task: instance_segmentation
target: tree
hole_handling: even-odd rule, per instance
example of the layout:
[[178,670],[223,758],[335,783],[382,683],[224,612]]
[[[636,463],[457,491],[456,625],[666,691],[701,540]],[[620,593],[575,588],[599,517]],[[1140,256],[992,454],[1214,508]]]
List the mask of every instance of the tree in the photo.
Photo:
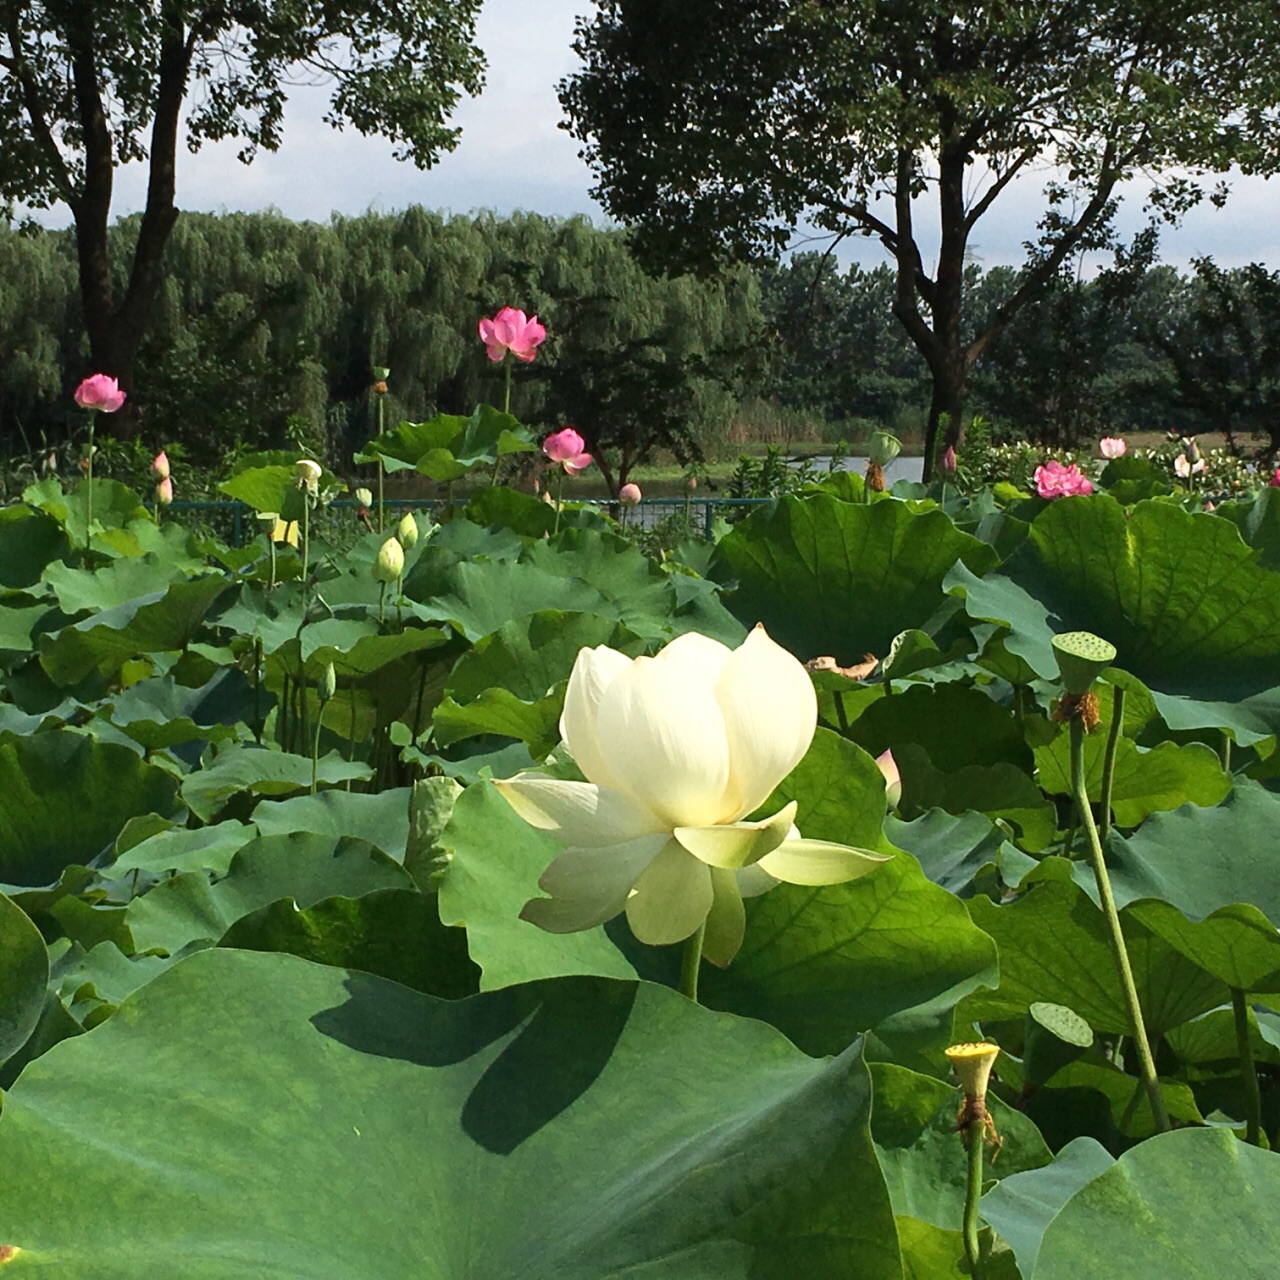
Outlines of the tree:
[[[1119,183],[1135,174],[1228,168],[1268,171],[1274,163],[1277,14],[1268,0],[1030,0],[976,4],[965,0],[604,0],[595,17],[579,24],[575,48],[585,66],[559,87],[571,130],[599,179],[594,194],[610,214],[637,229],[636,246],[650,264],[708,270],[727,260],[776,254],[806,219],[839,239],[854,233],[879,238],[896,264],[893,312],[925,359],[933,382],[925,455],[929,468],[943,423],[948,441],[958,441],[968,372],[989,344],[1074,253],[1102,235]],[[1056,168],[1035,243],[1015,290],[977,325],[967,325],[962,306],[966,255],[978,224],[1018,176],[1045,164]],[[1174,218],[1202,195],[1197,183],[1175,172],[1152,193],[1158,209]],[[917,221],[926,194],[936,207],[936,266],[929,271]]]
[[[456,144],[459,132],[445,123],[462,92],[478,93],[484,59],[471,40],[480,0],[406,0],[390,5],[332,0],[0,0],[0,196],[37,209],[65,203],[75,223],[81,301],[93,367],[132,387],[137,353],[163,282],[163,250],[178,216],[175,187],[176,150],[181,133],[193,152],[208,140],[243,140],[242,162],[280,145],[288,74],[324,75],[333,86],[328,123],[387,136],[398,146],[397,156],[426,168]],[[148,165],[147,197],[127,270],[116,273],[109,252],[108,231],[115,166],[144,158]]]

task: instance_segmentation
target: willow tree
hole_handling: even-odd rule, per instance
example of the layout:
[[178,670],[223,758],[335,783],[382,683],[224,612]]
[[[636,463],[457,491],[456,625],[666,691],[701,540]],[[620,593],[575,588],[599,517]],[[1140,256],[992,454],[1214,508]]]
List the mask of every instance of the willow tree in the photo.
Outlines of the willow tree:
[[[859,234],[880,239],[895,265],[894,314],[924,358],[933,380],[926,455],[930,461],[941,429],[958,438],[968,370],[1021,307],[1105,224],[1122,182],[1140,172],[1157,178],[1153,198],[1161,212],[1175,218],[1203,194],[1188,172],[1272,168],[1278,15],[1273,0],[1025,0],[975,4],[965,0],[621,0],[596,0],[598,14],[579,23],[575,45],[583,70],[561,83],[561,100],[599,182],[593,193],[611,215],[634,228],[638,252],[669,270],[710,269],[727,260],[777,254],[806,221],[838,237]],[[965,256],[981,221],[1020,176],[1048,168],[1044,215],[1027,237],[1034,244],[1018,286],[993,312],[976,320],[961,314]]]
[[[81,299],[93,366],[131,385],[137,353],[161,285],[163,250],[177,218],[175,164],[180,137],[193,152],[210,140],[239,139],[242,162],[281,145],[286,89],[300,74],[323,78],[332,86],[327,122],[390,138],[398,156],[426,168],[457,144],[459,131],[446,123],[462,92],[478,93],[484,61],[472,38],[480,0],[405,0],[389,5],[340,0],[0,0],[0,197],[40,209],[63,203],[71,212],[76,234]],[[115,170],[120,163],[146,160],[148,176],[146,202],[129,262],[117,271],[111,260],[107,235]]]

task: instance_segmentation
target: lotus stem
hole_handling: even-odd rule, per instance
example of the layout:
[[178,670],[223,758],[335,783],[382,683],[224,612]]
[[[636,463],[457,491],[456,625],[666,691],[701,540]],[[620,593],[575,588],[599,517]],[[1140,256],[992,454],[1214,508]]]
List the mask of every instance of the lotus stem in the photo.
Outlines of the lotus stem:
[[1225,729],[1222,733],[1222,744],[1220,754],[1221,764],[1224,771],[1230,774],[1231,770],[1232,739]]
[[1112,720],[1105,749],[1101,790],[1100,817],[1101,821],[1100,836],[1104,841],[1111,827],[1112,798],[1115,764],[1119,738],[1122,732],[1125,695],[1124,688],[1115,685],[1112,708]]
[[1170,1123],[1162,1096],[1118,912],[1116,907],[1099,835],[1088,800],[1084,777],[1083,756],[1084,724],[1079,714],[1070,717],[1071,782],[1079,823],[1087,838],[1087,852],[1094,875],[1102,908],[1107,921],[1111,948],[1130,1022],[1130,1030],[1138,1059],[1139,1074],[1149,1099],[1157,1131],[1161,1133],[1169,1131]]
[[510,413],[511,379],[511,362],[509,356],[503,360],[505,375],[503,409],[503,413]]
[[963,1088],[963,1102],[958,1114],[956,1128],[967,1152],[967,1181],[962,1233],[966,1255],[972,1276],[981,1276],[981,1250],[979,1212],[983,1178],[983,1147],[989,1140],[997,1152],[1002,1142],[986,1106],[987,1089],[993,1065],[1000,1051],[994,1043],[982,1042],[952,1045],[945,1052]]
[[[377,459],[378,473],[378,534],[382,534],[384,530],[384,465],[380,454]],[[379,423],[381,435],[381,404],[379,400]]]
[[682,959],[680,983],[680,991],[693,1002],[698,1003],[698,982],[706,928],[705,919],[697,930],[685,941]]
[[1245,994],[1241,989],[1231,988],[1237,1046],[1245,1092],[1246,1114],[1246,1142],[1261,1147],[1261,1096],[1250,1034],[1249,1011]]
[[967,1171],[966,1194],[963,1221],[963,1235],[965,1251],[972,1274],[977,1277],[980,1273],[981,1257],[979,1233],[979,1209],[982,1190],[983,1172],[983,1136],[980,1128],[972,1128],[965,1139],[967,1150]]
[[90,409],[88,432],[88,445],[86,475],[86,553],[91,549],[91,528],[93,516],[93,476],[94,442],[96,411]]
[[317,715],[312,745],[312,770],[310,794],[316,794],[318,787],[318,760],[321,730],[322,726],[322,717],[323,707]]
[[[563,467],[558,471],[557,482],[556,507],[553,536],[558,533],[561,515],[562,503],[562,495],[564,476]],[[696,999],[696,995],[692,998]]]
[[303,494],[302,541],[302,573],[304,596],[304,601],[307,593],[306,586],[308,576],[309,554],[309,524],[310,498],[309,494]]

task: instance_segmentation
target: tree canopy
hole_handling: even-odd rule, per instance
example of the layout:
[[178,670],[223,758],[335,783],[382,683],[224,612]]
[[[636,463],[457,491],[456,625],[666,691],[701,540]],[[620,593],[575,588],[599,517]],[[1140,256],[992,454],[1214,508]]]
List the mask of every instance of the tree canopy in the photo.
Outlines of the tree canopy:
[[[390,6],[340,0],[0,0],[0,198],[37,208],[64,203],[75,221],[83,312],[94,366],[131,383],[136,354],[162,282],[161,255],[177,216],[175,170],[180,135],[193,152],[208,140],[239,139],[242,161],[281,145],[285,99],[292,77],[313,76],[333,86],[327,122],[391,138],[399,156],[425,168],[457,144],[458,132],[447,121],[461,94],[480,91],[484,59],[472,39],[480,0],[403,0]],[[107,232],[116,166],[135,159],[148,163],[147,197],[128,272],[117,272],[109,256]]]
[[[1077,250],[1106,242],[1118,184],[1136,174],[1167,174],[1151,195],[1157,211],[1174,218],[1204,194],[1187,170],[1271,170],[1275,163],[1277,14],[1273,4],[1193,0],[1042,0],[974,5],[957,0],[819,0],[598,0],[596,16],[579,24],[575,46],[584,68],[561,84],[561,99],[599,181],[594,193],[609,213],[636,229],[636,248],[649,261],[679,271],[778,252],[806,221],[838,238],[854,234],[879,238],[895,262],[894,314],[924,358],[933,383],[928,445],[932,451],[941,426],[957,438],[968,373],[985,349]],[[1026,267],[1008,295],[975,325],[962,316],[966,254],[979,221],[1018,177],[1047,166],[1053,170]],[[932,203],[932,237],[921,235],[922,218]]]

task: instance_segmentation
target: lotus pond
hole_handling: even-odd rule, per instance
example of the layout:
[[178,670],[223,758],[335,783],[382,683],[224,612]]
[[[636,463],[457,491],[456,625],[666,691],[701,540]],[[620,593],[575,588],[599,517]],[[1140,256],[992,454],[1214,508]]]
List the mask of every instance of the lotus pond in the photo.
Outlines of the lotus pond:
[[[111,479],[33,485],[0,519],[0,1271],[61,1279],[603,1280],[883,1280],[1272,1277],[1280,1243],[1280,903],[1280,489],[1204,506],[1140,458],[1110,462],[1098,493],[1046,501],[1002,484],[966,497],[945,486],[873,494],[842,473],[652,559],[603,511],[491,487],[438,527],[420,519],[389,554],[390,528],[288,530],[311,509],[290,455],[244,462],[231,489],[266,518],[241,548],[189,530]],[[1054,636],[1097,636],[1082,689]],[[967,1070],[973,1043],[999,1047],[986,1093]],[[319,504],[343,488],[327,471],[313,479]]]

